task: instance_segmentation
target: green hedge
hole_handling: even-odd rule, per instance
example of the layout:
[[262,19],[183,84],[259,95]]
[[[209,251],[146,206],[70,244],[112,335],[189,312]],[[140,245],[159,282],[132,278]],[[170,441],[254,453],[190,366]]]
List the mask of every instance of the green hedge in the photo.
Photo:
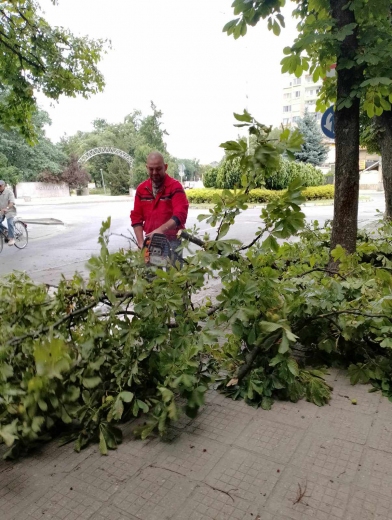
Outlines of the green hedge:
[[279,171],[265,179],[265,185],[267,189],[279,190],[286,189],[288,186],[294,179],[299,178],[303,186],[308,187],[321,186],[324,182],[324,177],[322,171],[311,164],[307,163],[282,159],[280,163]]
[[[326,185],[324,186],[319,186],[304,188],[303,192],[302,192],[306,200],[311,200],[332,199],[334,196],[334,185]],[[187,196],[190,203],[213,203],[213,194],[221,194],[223,190],[205,188],[203,189],[197,189],[187,190]],[[260,189],[255,189],[250,191],[249,202],[254,203],[265,203],[279,198],[283,192],[283,191]]]

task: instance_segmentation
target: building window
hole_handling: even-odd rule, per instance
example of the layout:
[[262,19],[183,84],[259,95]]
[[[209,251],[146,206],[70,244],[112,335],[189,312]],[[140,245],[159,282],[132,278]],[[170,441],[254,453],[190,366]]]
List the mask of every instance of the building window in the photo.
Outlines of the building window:
[[283,112],[291,112],[291,106],[284,106],[283,108]]
[[301,117],[299,116],[294,116],[293,119],[293,123],[298,123],[300,121]]
[[283,125],[288,125],[290,122],[290,118],[283,118]]
[[291,99],[291,93],[284,93],[284,99]]
[[305,102],[305,106],[311,106],[315,105],[315,100],[306,100]]
[[313,83],[313,80],[311,75],[307,75],[305,78],[306,83]]
[[294,78],[293,80],[293,84],[294,86],[301,85],[301,78]]
[[297,90],[299,91],[295,91],[294,96],[295,94],[295,98],[299,98],[301,95],[301,91]]

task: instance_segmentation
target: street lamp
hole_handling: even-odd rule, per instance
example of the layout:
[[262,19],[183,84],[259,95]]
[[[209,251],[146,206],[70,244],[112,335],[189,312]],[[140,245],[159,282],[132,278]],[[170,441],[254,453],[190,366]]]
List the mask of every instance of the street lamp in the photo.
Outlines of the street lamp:
[[106,191],[104,179],[103,175],[103,171],[102,168],[100,169],[101,175],[102,183],[104,191],[105,196],[106,195]]

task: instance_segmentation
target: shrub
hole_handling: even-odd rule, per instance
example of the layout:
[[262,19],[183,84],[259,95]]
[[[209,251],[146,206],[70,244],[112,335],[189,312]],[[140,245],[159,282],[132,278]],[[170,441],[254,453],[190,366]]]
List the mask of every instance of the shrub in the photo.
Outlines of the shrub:
[[203,182],[205,187],[208,188],[215,188],[217,180],[218,168],[210,168],[204,173]]
[[231,161],[229,161],[225,158],[222,163],[219,167],[216,179],[216,187],[220,189],[233,189],[236,187],[241,187],[241,171],[239,165],[239,159],[235,159]]
[[67,183],[70,189],[79,189],[87,186],[90,181],[91,181],[91,177],[88,172],[79,165],[77,157],[71,156],[67,166],[64,170],[61,175],[61,181]]
[[[190,203],[200,204],[201,203],[214,203],[213,199],[214,195],[221,195],[223,190],[219,189],[194,189],[187,192],[187,196]],[[303,190],[302,193],[306,200],[313,200],[332,199],[334,196],[334,185],[326,185],[324,186],[308,187]],[[248,201],[251,203],[265,203],[279,199],[284,192],[284,190],[280,191],[274,190],[258,189],[250,190]]]
[[310,164],[299,162],[289,161],[282,158],[279,171],[267,178],[265,182],[266,188],[270,189],[279,190],[286,189],[291,182],[296,178],[300,179],[302,185],[306,187],[323,185],[324,177],[321,171]]
[[334,185],[325,185],[323,186],[318,186],[305,188],[302,192],[302,194],[307,200],[311,200],[334,199]]

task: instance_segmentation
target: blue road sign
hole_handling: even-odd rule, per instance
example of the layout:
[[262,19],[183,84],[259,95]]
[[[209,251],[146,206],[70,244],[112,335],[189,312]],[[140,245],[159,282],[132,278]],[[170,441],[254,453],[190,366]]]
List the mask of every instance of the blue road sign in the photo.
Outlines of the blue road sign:
[[332,105],[331,107],[326,110],[323,115],[321,119],[321,129],[322,131],[328,138],[335,139],[334,126],[334,109]]

